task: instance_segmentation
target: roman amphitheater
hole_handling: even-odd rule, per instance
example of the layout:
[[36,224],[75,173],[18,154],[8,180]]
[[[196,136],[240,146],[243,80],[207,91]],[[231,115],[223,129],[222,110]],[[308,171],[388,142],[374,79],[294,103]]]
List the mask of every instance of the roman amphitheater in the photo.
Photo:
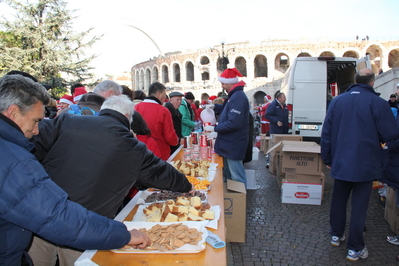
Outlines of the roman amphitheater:
[[132,88],[147,91],[150,84],[156,81],[163,83],[167,88],[169,93],[173,91],[185,92],[190,91],[195,95],[196,99],[200,99],[200,95],[205,92],[212,96],[221,91],[221,86],[217,79],[221,72],[223,64],[229,68],[236,67],[243,75],[243,79],[246,83],[245,91],[250,101],[257,104],[261,103],[265,93],[273,95],[279,88],[282,78],[292,62],[297,57],[314,56],[312,57],[326,56],[361,58],[369,54],[373,69],[376,74],[390,69],[399,67],[399,39],[370,40],[367,36],[366,38],[350,41],[338,41],[326,39],[310,40],[269,40],[258,43],[244,42],[223,44],[210,48],[204,48],[196,51],[176,52],[167,53],[135,65],[131,68],[132,82]]

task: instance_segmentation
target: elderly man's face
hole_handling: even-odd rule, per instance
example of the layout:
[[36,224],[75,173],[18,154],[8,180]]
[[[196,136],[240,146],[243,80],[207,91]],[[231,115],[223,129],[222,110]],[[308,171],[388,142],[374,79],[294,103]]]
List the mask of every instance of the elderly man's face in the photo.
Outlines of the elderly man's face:
[[30,139],[35,135],[39,134],[38,123],[43,119],[44,115],[44,104],[39,101],[31,107],[31,109],[25,112],[21,111],[17,105],[11,105],[8,110],[9,115],[5,115],[17,124],[24,134],[26,138]]
[[177,109],[178,109],[181,104],[182,100],[182,95],[181,97],[179,96],[175,96],[171,98],[170,97],[170,102],[176,110]]

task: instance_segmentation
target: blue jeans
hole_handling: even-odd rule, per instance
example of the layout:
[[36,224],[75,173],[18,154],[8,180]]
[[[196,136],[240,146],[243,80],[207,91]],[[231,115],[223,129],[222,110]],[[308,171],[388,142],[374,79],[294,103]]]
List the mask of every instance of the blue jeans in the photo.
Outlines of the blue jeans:
[[247,188],[245,169],[242,160],[233,160],[223,157],[223,164],[224,164],[223,168],[223,172],[224,182],[228,179],[244,183],[246,189],[246,186]]

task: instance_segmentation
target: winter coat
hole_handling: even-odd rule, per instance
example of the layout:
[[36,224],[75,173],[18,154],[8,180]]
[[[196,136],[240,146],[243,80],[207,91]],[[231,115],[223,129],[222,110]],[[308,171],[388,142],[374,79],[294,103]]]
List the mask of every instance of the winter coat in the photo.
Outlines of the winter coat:
[[146,122],[151,132],[151,135],[155,140],[162,155],[161,159],[166,161],[170,157],[170,153],[171,149],[170,146],[174,146],[178,144],[178,137],[173,126],[173,122],[172,117],[168,109],[163,106],[157,102],[149,99],[145,99],[144,101],[136,105],[135,106],[135,110],[139,112],[142,116]]
[[179,108],[179,111],[182,115],[182,132],[183,136],[189,136],[193,130],[195,125],[194,116],[195,118],[192,108],[191,108],[188,107],[189,103],[184,99],[183,99],[181,104]]
[[[379,181],[383,182],[387,184],[392,187],[399,189],[399,138],[398,138],[394,140],[387,143],[386,142],[386,146],[388,149],[386,150],[387,162],[387,166],[383,173],[383,177]],[[399,119],[397,119],[396,122],[397,132],[399,132]]]
[[172,116],[172,117],[174,128],[179,139],[179,141],[177,145],[173,146],[171,146],[171,150],[170,154],[173,154],[180,146],[180,141],[183,137],[182,130],[182,116],[179,110],[174,107],[170,102],[166,102],[164,106],[169,110]]
[[[266,119],[270,121],[270,134],[288,134],[288,109],[286,105],[284,105],[282,109],[281,106],[277,99],[270,103],[270,104],[267,108],[265,116]],[[281,127],[277,125],[278,121],[282,122],[282,126]]]
[[321,140],[321,153],[323,161],[327,165],[331,165],[331,177],[341,180],[352,182],[365,182],[375,180],[382,177],[383,165],[383,151],[381,144],[393,140],[397,134],[395,120],[389,106],[386,101],[379,97],[371,86],[364,84],[354,84],[344,93],[334,98],[329,107],[323,126]]
[[182,115],[178,109],[174,109],[176,108],[169,102],[168,102],[164,104],[166,105],[165,106],[170,112],[172,117],[174,128],[179,139],[183,138],[182,131]]
[[145,144],[146,144],[147,148],[154,153],[154,155],[160,158],[161,154],[159,150],[156,142],[151,136],[143,135],[136,135],[136,137],[137,139]]
[[95,212],[108,217],[113,218],[128,192],[133,185],[139,188],[147,188],[151,187],[187,193],[192,187],[183,174],[174,169],[170,164],[163,161],[148,150],[145,144],[135,139],[129,129],[129,121],[125,116],[115,110],[105,109],[100,111],[99,116],[80,116],[67,114],[52,120],[41,122],[40,134],[33,138],[37,150],[35,154],[45,168],[50,177],[63,189],[68,193],[70,200],[74,201]]
[[87,210],[78,204],[68,200],[68,195],[50,179],[43,167],[30,152],[35,147],[24,135],[17,125],[0,113],[0,159],[1,163],[0,172],[0,265],[21,265],[21,259],[32,237],[32,232],[52,242],[80,249],[110,249],[119,248],[128,243],[130,239],[130,234],[122,223],[108,219]]
[[242,160],[245,158],[249,137],[249,102],[246,95],[243,90],[245,83],[241,81],[228,93],[228,97],[222,105],[215,104],[214,110],[216,113],[220,113],[218,125],[214,126],[214,131],[218,133],[214,149],[216,153],[223,157],[234,160]]

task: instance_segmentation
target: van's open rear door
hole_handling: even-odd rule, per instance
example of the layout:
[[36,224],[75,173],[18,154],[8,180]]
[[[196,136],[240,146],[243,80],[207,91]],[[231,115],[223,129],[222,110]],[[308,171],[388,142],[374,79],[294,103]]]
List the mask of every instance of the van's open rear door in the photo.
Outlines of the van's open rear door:
[[372,69],[369,55],[366,55],[366,56],[357,60],[356,61],[356,67],[358,73],[361,69],[367,68]]

